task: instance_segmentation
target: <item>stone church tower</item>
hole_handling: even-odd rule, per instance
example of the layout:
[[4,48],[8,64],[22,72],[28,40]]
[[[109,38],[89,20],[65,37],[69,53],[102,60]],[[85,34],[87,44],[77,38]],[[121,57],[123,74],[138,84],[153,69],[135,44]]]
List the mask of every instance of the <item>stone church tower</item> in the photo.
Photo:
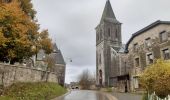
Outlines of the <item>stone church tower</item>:
[[[113,83],[113,81],[111,81],[111,77],[116,77],[117,75],[118,69],[117,71],[118,64],[116,64],[116,61],[113,61],[112,56],[114,56],[114,54],[112,54],[113,51],[117,53],[120,49],[122,46],[121,29],[121,24],[116,18],[112,8],[111,4],[109,0],[107,0],[106,3],[101,20],[99,24],[96,28],[96,73],[97,85],[104,86],[110,86],[111,82]],[[115,59],[117,59],[116,57]]]

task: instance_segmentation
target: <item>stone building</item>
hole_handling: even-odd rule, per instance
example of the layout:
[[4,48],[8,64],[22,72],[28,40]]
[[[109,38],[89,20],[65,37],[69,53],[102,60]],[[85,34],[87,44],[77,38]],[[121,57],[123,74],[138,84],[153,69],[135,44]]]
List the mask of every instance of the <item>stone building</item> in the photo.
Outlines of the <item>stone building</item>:
[[126,53],[127,61],[126,59],[127,64],[131,69],[129,75],[130,73],[131,79],[131,86],[130,86],[132,91],[141,89],[140,88],[140,83],[138,79],[141,73],[147,66],[151,64],[157,59],[163,59],[165,60],[170,59],[170,21],[161,21],[159,20],[149,25],[135,33],[132,36],[129,40],[126,45]]
[[53,47],[53,52],[49,55],[53,60],[54,58],[55,67],[54,65],[51,69],[51,72],[53,72],[57,74],[58,79],[58,83],[63,86],[64,86],[65,82],[65,76],[66,64],[64,60],[63,56],[60,50],[58,49],[56,44],[54,44]]
[[111,86],[115,87],[120,91],[124,92],[140,90],[141,86],[139,80],[138,80],[140,75],[148,65],[152,64],[156,59],[170,59],[170,21],[161,21],[159,20],[149,25],[135,33],[132,36],[126,44],[126,45],[122,44],[121,33],[121,24],[116,18],[113,11],[109,0],[107,0],[106,3],[101,20],[99,24],[96,28],[96,80],[97,80],[96,84],[100,86]]
[[37,69],[46,71],[47,69],[47,63],[45,61],[47,58],[47,56],[50,57],[50,58],[52,61],[50,62],[54,64],[54,67],[53,65],[51,69],[50,67],[50,72],[54,72],[57,76],[58,80],[58,83],[63,86],[64,86],[65,80],[65,75],[66,65],[62,54],[60,50],[58,49],[56,44],[53,44],[53,52],[50,54],[49,55],[45,54],[46,53],[42,50],[39,51],[36,58],[35,55],[33,58],[35,62],[34,67],[38,68]]

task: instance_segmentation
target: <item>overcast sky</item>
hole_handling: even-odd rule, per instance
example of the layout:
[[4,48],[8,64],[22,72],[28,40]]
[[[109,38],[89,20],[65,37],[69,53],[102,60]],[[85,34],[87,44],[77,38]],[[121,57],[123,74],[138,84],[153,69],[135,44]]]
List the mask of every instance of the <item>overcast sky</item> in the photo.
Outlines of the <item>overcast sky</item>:
[[[52,39],[56,42],[58,46],[61,50],[67,64],[66,77],[66,82],[68,83],[72,81],[76,81],[79,74],[85,69],[89,69],[94,74],[96,67],[95,62],[96,64],[96,60],[95,39],[96,39],[95,34],[95,27],[99,24],[106,0],[33,0],[34,7],[37,12],[37,18],[42,30],[43,29],[48,29],[50,33]],[[157,20],[161,20],[170,21],[170,0],[110,0],[115,14],[117,18],[122,23],[122,33],[123,43],[126,43],[133,33]],[[70,57],[74,62],[69,62]]]

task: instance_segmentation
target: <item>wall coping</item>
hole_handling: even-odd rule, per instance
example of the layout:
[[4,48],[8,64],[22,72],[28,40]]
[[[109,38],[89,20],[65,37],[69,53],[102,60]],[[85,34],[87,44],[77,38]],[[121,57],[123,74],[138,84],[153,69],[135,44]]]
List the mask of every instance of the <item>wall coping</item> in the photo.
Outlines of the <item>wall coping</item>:
[[[12,65],[4,63],[0,63],[0,65],[4,66],[8,66],[17,68],[28,69],[37,71],[46,72],[46,71],[35,68],[28,67],[20,65]],[[55,75],[57,74],[53,72],[47,71],[48,73],[55,74]]]

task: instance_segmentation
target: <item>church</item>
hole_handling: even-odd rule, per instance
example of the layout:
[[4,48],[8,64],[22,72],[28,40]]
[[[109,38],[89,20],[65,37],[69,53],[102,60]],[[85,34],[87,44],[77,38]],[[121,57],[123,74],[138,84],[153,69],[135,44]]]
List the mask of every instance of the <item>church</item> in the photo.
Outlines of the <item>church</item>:
[[146,68],[157,60],[157,59],[170,60],[170,21],[164,21],[158,20],[154,22],[140,30],[132,34],[132,35],[128,42],[125,44],[122,43],[121,27],[121,23],[117,20],[112,8],[111,4],[109,0],[107,0],[106,3],[103,13],[103,14],[99,23],[95,29],[96,29],[96,82],[97,86],[102,87],[114,87],[119,91],[123,92],[134,91],[138,91],[142,90],[141,84],[140,83],[139,78],[142,73]]
[[117,20],[112,8],[109,0],[107,0],[103,13],[101,20],[99,24],[96,28],[96,61],[97,69],[96,67],[97,75],[97,85],[104,86],[108,86],[115,85],[111,83],[116,83],[115,77],[119,75],[120,74],[119,71],[120,70],[119,65],[119,60],[121,59],[117,59],[119,55],[118,56],[119,51],[120,53],[124,47],[123,43],[122,45],[121,28],[121,23]]

